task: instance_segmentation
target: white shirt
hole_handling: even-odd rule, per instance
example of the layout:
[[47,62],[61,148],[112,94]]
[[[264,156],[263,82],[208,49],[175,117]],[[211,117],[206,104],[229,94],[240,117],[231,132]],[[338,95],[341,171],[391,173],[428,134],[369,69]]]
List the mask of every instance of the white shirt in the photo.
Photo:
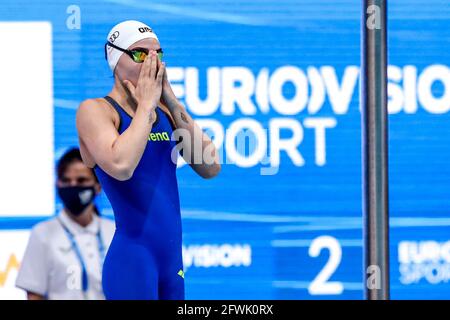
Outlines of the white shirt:
[[[99,249],[98,233],[99,229],[104,248],[104,256],[109,247],[115,230],[115,225],[113,221],[94,215],[93,220],[90,224],[84,227],[72,220],[63,209],[58,216],[47,221],[42,222],[33,227],[16,281],[16,286],[27,291],[42,295],[51,300],[76,300],[89,299],[98,300],[105,299],[102,290],[101,277],[102,255]],[[62,223],[73,236],[86,268],[88,279],[88,291],[82,292],[82,271],[81,264],[70,238],[61,224]]]

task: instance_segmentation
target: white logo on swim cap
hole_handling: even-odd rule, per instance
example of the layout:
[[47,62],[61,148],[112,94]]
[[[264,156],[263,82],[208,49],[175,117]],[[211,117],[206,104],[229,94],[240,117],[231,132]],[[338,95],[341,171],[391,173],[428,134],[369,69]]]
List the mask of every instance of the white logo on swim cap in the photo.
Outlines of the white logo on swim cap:
[[[134,20],[128,20],[118,24],[112,28],[107,37],[107,41],[119,47],[124,49],[128,49],[132,45],[138,41],[148,38],[154,39],[158,40],[157,36],[149,26],[141,22]],[[123,52],[112,47],[107,45],[107,57],[108,65],[113,72]]]

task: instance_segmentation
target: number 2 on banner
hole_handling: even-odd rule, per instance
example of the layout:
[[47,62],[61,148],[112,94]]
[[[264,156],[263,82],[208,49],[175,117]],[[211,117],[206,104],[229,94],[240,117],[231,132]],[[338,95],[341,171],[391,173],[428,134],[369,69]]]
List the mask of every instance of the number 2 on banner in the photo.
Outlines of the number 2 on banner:
[[329,236],[321,236],[314,239],[309,248],[309,256],[314,257],[318,257],[322,249],[326,248],[330,251],[330,256],[326,264],[309,286],[308,290],[311,295],[337,295],[342,294],[344,288],[342,282],[334,282],[328,281],[331,277],[341,262],[342,254],[341,246],[336,238]]

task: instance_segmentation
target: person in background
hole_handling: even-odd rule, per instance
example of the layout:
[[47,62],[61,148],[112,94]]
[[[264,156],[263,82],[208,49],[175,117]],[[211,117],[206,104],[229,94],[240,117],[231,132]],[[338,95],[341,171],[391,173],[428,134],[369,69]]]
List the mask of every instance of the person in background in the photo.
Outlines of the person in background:
[[29,241],[21,264],[16,282],[16,286],[26,291],[29,300],[53,299],[60,300],[100,300],[104,299],[101,282],[103,261],[113,236],[115,229],[114,222],[99,216],[99,212],[94,203],[95,196],[101,192],[101,188],[94,171],[83,164],[79,148],[73,148],[66,152],[59,161],[57,167],[57,190],[63,204],[63,208],[56,217],[40,223],[33,227]]

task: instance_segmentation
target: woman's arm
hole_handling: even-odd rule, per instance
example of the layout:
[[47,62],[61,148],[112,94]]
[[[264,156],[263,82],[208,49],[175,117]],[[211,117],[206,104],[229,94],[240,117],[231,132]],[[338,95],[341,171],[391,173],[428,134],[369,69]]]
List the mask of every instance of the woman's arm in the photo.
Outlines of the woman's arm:
[[221,168],[218,152],[212,141],[195,122],[186,110],[184,106],[180,103],[173,92],[167,77],[167,73],[164,73],[163,86],[161,99],[163,103],[169,110],[175,123],[176,129],[176,135],[181,141],[181,154],[185,160],[193,169],[199,175],[204,178],[210,178],[214,177],[220,172]]

